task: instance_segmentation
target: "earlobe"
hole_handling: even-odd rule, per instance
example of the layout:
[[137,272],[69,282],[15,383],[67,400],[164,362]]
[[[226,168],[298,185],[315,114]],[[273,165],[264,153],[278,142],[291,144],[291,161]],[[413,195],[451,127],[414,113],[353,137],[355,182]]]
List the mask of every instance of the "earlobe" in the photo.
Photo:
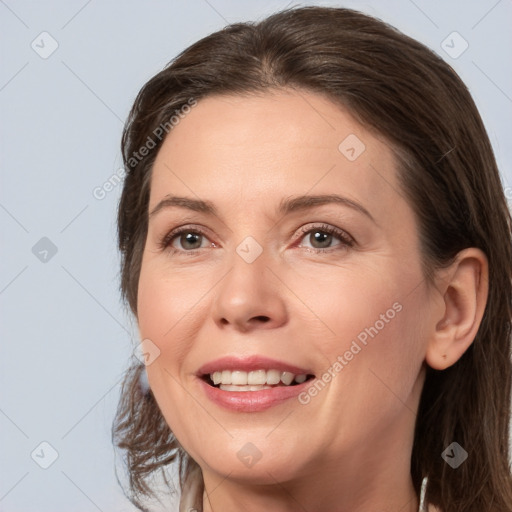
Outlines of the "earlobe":
[[487,301],[488,291],[488,261],[484,252],[476,248],[469,248],[460,252],[450,267],[444,271],[444,275],[440,289],[442,296],[441,307],[435,309],[440,312],[437,317],[432,318],[432,333],[428,342],[425,358],[428,365],[437,370],[443,370],[455,364],[474,341],[482,319]]

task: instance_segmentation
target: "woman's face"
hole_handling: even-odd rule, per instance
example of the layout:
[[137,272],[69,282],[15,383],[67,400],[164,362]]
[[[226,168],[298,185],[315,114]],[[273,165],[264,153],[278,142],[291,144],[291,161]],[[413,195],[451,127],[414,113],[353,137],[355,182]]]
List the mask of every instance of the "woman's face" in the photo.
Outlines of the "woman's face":
[[[379,471],[391,460],[406,461],[412,444],[415,415],[424,377],[423,366],[432,297],[421,272],[417,223],[397,181],[396,164],[389,147],[330,101],[315,93],[283,91],[248,97],[214,96],[201,100],[171,131],[158,153],[153,169],[149,207],[150,217],[138,291],[138,319],[140,334],[151,354],[147,368],[150,385],[163,415],[180,443],[208,475],[258,483],[270,483],[309,478],[345,460],[350,475]],[[222,385],[207,383],[210,374]]]

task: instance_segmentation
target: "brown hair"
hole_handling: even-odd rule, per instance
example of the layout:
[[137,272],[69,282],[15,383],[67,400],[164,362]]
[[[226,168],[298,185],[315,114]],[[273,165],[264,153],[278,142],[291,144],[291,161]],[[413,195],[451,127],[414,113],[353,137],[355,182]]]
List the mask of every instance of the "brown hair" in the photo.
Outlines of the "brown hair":
[[[411,463],[412,478],[418,494],[422,478],[428,476],[426,501],[446,512],[512,511],[512,483],[509,465],[509,434],[511,375],[510,352],[512,308],[512,223],[490,142],[481,119],[468,90],[452,68],[428,48],[377,19],[349,9],[305,6],[281,11],[257,23],[235,23],[194,43],[144,85],[133,105],[122,136],[122,153],[127,172],[118,211],[119,248],[122,256],[121,292],[136,317],[137,313],[137,289],[147,230],[151,169],[162,140],[146,157],[134,162],[133,155],[163,125],[192,98],[197,100],[213,94],[248,94],[283,88],[316,92],[347,109],[361,123],[389,143],[399,162],[398,174],[401,187],[418,220],[425,278],[431,284],[435,269],[450,263],[458,252],[467,247],[481,248],[489,260],[489,294],[484,316],[474,342],[457,363],[441,372],[428,367],[419,407]],[[137,382],[145,368],[136,362],[127,372],[112,433],[115,444],[125,451],[132,501],[145,511],[139,498],[152,495],[147,479],[158,470],[164,473],[171,461],[180,461],[180,476],[185,476],[195,464],[171,433],[150,391],[144,393]],[[440,453],[455,440],[469,453],[468,459],[455,471],[444,462]]]

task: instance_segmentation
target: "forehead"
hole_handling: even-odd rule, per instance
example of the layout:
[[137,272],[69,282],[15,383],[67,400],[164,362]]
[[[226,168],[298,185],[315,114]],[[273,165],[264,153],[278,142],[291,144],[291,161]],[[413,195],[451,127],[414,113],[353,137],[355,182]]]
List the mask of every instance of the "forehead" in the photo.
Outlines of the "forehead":
[[236,96],[232,95],[212,96],[201,100],[172,130],[162,144],[154,164],[151,188],[150,209],[168,193],[198,197],[221,203],[238,202],[238,207],[265,200],[279,202],[284,196],[342,192],[346,197],[372,205],[376,215],[383,214],[386,207],[400,199],[399,187],[396,178],[396,164],[391,150],[384,140],[373,135],[356,121],[347,111],[321,95],[303,91],[275,91],[258,95]]

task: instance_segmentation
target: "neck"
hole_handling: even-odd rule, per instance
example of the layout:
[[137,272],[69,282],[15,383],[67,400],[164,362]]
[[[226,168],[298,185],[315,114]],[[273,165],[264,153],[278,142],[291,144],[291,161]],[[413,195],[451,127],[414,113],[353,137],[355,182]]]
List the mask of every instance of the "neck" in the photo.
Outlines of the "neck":
[[419,500],[413,488],[412,481],[408,479],[383,486],[373,482],[367,486],[362,486],[357,489],[349,489],[346,484],[340,492],[340,481],[332,482],[327,486],[324,477],[320,482],[309,479],[305,482],[291,482],[275,484],[273,489],[271,485],[259,486],[245,486],[226,481],[218,486],[210,486],[205,481],[205,491],[203,497],[203,512],[238,512],[242,510],[246,512],[257,512],[263,510],[270,510],[277,512],[290,512],[327,510],[339,512],[372,512],[376,510],[399,510],[403,512],[418,512]]
[[[327,510],[339,512],[373,512],[377,510],[400,510],[400,512],[418,512],[419,500],[412,486],[412,482],[405,482],[400,489],[393,489],[392,493],[387,490],[376,489],[364,496],[360,493],[349,491],[343,494],[339,492],[339,484],[328,489],[324,485],[322,493],[314,492],[302,493],[298,487],[285,484],[274,490],[267,489],[263,492],[259,489],[238,488],[232,485],[226,487],[227,494],[221,494],[219,489],[213,494],[213,488],[209,495],[206,489],[203,498],[203,512],[233,512],[243,510],[247,512],[255,512],[263,510],[270,510],[277,512],[290,512]],[[307,485],[313,485],[309,481]],[[333,494],[322,494],[325,492]]]

